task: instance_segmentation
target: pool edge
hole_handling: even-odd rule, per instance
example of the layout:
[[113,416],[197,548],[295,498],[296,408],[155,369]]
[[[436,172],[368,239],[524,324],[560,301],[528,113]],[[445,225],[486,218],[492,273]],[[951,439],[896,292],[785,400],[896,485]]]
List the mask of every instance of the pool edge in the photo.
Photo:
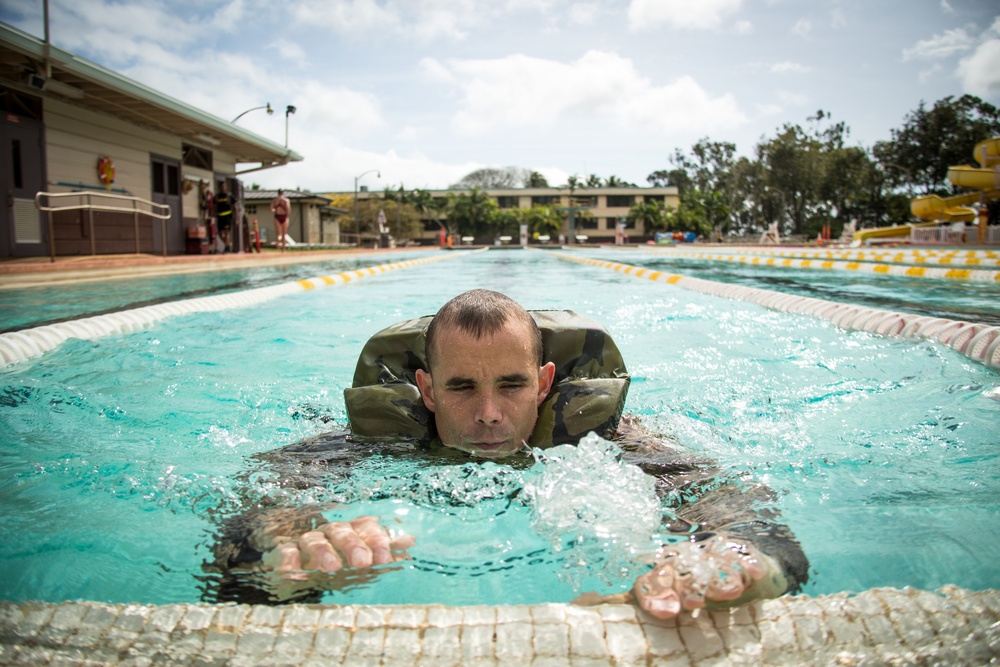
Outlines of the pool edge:
[[96,664],[119,665],[161,664],[240,665],[309,664],[340,665],[418,665],[585,664],[589,665],[864,664],[986,664],[1000,656],[1000,590],[973,591],[949,585],[935,592],[912,589],[877,588],[855,594],[783,597],[722,611],[706,611],[669,621],[656,620],[628,605],[577,606],[565,604],[451,607],[438,605],[343,606],[295,604],[286,606],[187,604],[152,605],[87,602],[0,602],[0,665],[41,664]]

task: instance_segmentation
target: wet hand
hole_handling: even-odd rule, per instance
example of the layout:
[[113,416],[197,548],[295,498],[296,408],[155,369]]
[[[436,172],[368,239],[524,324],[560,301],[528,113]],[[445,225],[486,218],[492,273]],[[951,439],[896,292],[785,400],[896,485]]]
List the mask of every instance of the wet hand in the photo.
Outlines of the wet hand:
[[334,573],[346,568],[368,568],[375,565],[383,565],[407,558],[406,552],[415,542],[411,535],[392,533],[382,526],[377,517],[365,516],[349,522],[332,522],[305,533],[298,538],[282,541],[264,554],[262,561],[265,570],[271,571],[285,579],[296,580],[308,579],[313,572]]
[[751,545],[722,535],[715,536],[696,542],[684,542],[665,546],[658,555],[653,570],[636,579],[633,589],[636,604],[657,618],[674,618],[684,610],[695,610],[704,607],[719,607],[734,606],[756,599],[779,596],[787,589],[787,583],[778,565]]

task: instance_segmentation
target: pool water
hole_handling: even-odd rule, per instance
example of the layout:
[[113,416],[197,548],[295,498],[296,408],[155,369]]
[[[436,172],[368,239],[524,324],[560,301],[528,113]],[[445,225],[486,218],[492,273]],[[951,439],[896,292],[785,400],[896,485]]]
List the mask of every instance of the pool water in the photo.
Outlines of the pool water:
[[998,285],[990,282],[885,275],[861,271],[855,272],[833,271],[814,268],[793,268],[745,262],[717,261],[679,256],[673,257],[662,251],[645,251],[641,249],[592,253],[594,257],[692,277],[777,291],[875,308],[1000,326],[1000,302],[997,298]]
[[[70,341],[43,357],[0,370],[0,528],[0,598],[162,603],[199,601],[217,517],[237,510],[248,494],[241,474],[253,466],[248,457],[345,425],[342,391],[349,385],[361,346],[374,332],[399,320],[433,313],[446,299],[475,286],[504,291],[530,309],[573,309],[603,323],[615,338],[634,378],[625,409],[693,452],[715,458],[724,469],[749,472],[775,489],[783,515],[813,564],[805,592],[814,594],[888,586],[933,589],[949,583],[975,589],[1000,587],[994,554],[1000,533],[999,403],[985,395],[1000,384],[998,374],[938,344],[840,331],[826,321],[687,291],[557,259],[542,252],[496,251],[464,255],[327,288],[311,290],[253,307],[174,317],[142,332],[94,341]],[[609,537],[603,524],[573,527],[564,536],[583,536],[587,550],[564,549],[522,489],[551,465],[459,464],[434,471],[403,461],[374,459],[357,471],[364,488],[402,478],[406,492],[344,497],[343,516],[375,512],[416,536],[411,561],[329,596],[329,600],[353,602],[474,604],[564,602],[586,589],[616,592],[627,588],[641,565],[641,525]],[[608,507],[643,501],[646,490],[626,471],[593,467],[595,492]],[[253,491],[281,497],[287,490],[264,477]],[[598,481],[620,472],[624,481],[610,489]]]
[[[324,262],[228,269],[158,276],[110,278],[96,281],[0,289],[0,333],[72,319],[145,306],[178,299],[193,298],[267,286],[315,276],[363,268],[381,261],[382,255],[350,255]],[[393,255],[392,262],[410,259],[421,254],[412,252]]]

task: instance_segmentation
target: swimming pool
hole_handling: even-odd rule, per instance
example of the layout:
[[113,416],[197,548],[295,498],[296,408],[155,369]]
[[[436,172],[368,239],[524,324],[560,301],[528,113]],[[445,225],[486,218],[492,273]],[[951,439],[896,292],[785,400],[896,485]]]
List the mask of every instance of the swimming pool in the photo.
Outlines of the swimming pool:
[[[378,262],[381,255],[353,253],[321,262],[233,268],[155,276],[129,276],[57,285],[40,285],[0,290],[0,333],[79,318],[182,299],[195,298],[267,286],[327,273],[333,273],[366,267]],[[392,254],[392,261],[411,259],[423,253],[402,252]]]
[[[43,357],[2,370],[0,422],[3,433],[0,523],[7,538],[0,549],[0,596],[7,599],[138,601],[158,603],[199,600],[214,512],[239,503],[239,474],[251,467],[246,457],[323,432],[346,420],[342,397],[361,347],[372,333],[400,319],[431,313],[452,295],[479,285],[508,293],[529,308],[574,309],[603,323],[617,340],[634,379],[626,409],[696,452],[709,455],[731,470],[750,471],[780,493],[783,516],[802,542],[813,566],[807,594],[905,585],[932,589],[948,582],[975,589],[1000,586],[992,558],[998,535],[997,417],[1000,404],[984,395],[999,384],[997,374],[938,344],[842,332],[823,320],[784,313],[568,263],[541,252],[505,251],[460,256],[331,288],[308,290],[254,307],[178,316],[141,332],[93,341],[69,341]],[[490,464],[435,473],[418,485],[494,494],[489,503],[446,511],[402,495],[380,499],[358,498],[344,511],[361,511],[361,502],[386,503],[418,536],[413,562],[350,590],[340,601],[477,603],[567,601],[577,586],[622,585],[565,568],[566,563],[526,521],[528,513],[508,501],[510,487],[523,484],[522,472]],[[386,470],[384,461],[371,461],[371,479],[413,479],[419,470]],[[465,558],[447,551],[457,524],[468,537]],[[281,493],[264,477],[253,492]]]

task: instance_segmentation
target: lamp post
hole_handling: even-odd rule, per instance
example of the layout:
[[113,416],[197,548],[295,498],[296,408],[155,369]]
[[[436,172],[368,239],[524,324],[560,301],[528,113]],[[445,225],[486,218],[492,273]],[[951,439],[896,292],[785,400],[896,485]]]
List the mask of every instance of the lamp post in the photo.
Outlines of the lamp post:
[[366,175],[373,172],[377,174],[377,178],[380,178],[380,171],[377,169],[372,169],[355,176],[354,181],[354,217],[356,234],[358,235],[358,243],[360,247],[360,224],[359,217],[358,194],[358,183],[361,178]]
[[254,107],[243,112],[233,119],[231,122],[233,124],[243,116],[252,111],[261,109],[265,109],[268,115],[273,115],[273,109],[269,102],[262,106]]
[[285,148],[289,147],[288,146],[288,117],[296,112],[296,107],[292,105],[287,105],[285,115],[286,120],[285,125]]

